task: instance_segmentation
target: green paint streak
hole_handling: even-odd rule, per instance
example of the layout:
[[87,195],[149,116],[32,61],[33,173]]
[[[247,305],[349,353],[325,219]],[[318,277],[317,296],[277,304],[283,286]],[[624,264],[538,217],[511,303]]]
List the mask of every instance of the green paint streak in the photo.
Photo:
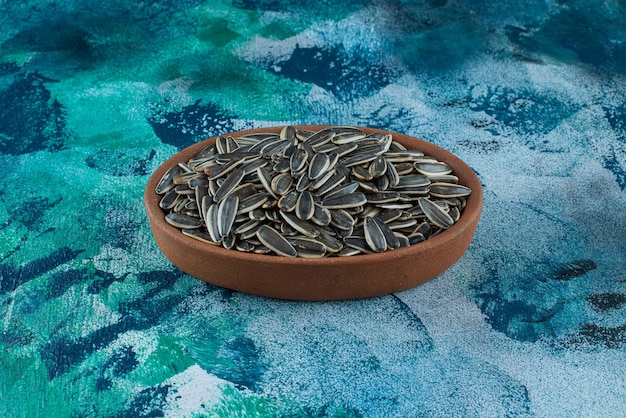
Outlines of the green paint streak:
[[204,42],[206,42],[217,48],[222,48],[232,41],[238,38],[239,34],[229,28],[229,21],[222,18],[218,18],[204,17],[200,23],[200,26],[198,30],[198,38]]
[[264,397],[248,392],[237,390],[234,386],[227,385],[222,388],[222,395],[218,403],[204,412],[195,414],[194,417],[244,418],[262,417],[265,418],[280,417],[305,418],[315,416],[334,418],[359,418],[361,415],[343,406],[336,404],[329,404],[313,409],[309,407],[305,407],[292,399],[283,397],[274,398]]
[[137,281],[136,277],[131,275],[127,277],[122,281],[113,283],[109,286],[100,292],[101,302],[113,311],[117,311],[121,303],[126,303],[136,299],[139,296],[145,293],[147,286],[145,287]]
[[194,360],[186,354],[182,346],[172,337],[164,336],[158,338],[157,348],[150,354],[137,371],[132,374],[137,383],[146,386],[150,386],[157,385],[195,364]]
[[193,76],[195,82],[193,86],[198,98],[209,97],[215,102],[243,119],[262,120],[291,120],[299,118],[296,111],[302,107],[302,97],[306,97],[311,88],[310,85],[274,75],[235,57],[217,57],[213,60],[215,66],[201,70]]
[[231,386],[225,386],[219,403],[213,408],[209,412],[208,416],[227,417],[235,418],[268,417],[268,418],[275,417],[284,416],[285,410],[280,408],[276,401],[266,398],[250,394],[245,394]]
[[[45,368],[38,356],[27,351],[19,353],[10,352],[5,345],[0,345],[0,416],[16,418],[40,416],[59,417],[72,415],[72,410],[66,400],[71,394],[72,389],[63,385],[52,384],[48,381]],[[77,389],[81,385],[72,385]]]

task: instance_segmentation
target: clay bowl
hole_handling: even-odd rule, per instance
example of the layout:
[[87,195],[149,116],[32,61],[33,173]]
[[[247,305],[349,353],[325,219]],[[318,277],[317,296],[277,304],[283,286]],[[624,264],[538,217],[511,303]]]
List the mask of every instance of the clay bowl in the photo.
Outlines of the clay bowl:
[[[320,259],[291,258],[272,255],[251,254],[210,245],[185,236],[180,231],[165,222],[163,212],[158,205],[161,197],[155,193],[155,186],[167,169],[180,162],[186,162],[210,143],[215,142],[215,137],[193,145],[177,153],[160,166],[150,178],[145,190],[144,201],[153,234],[158,245],[166,257],[179,268],[192,276],[217,286],[261,296],[281,299],[314,301],[364,298],[383,295],[408,289],[433,279],[451,266],[462,256],[469,246],[475,231],[482,210],[483,196],[480,182],[472,169],[456,156],[430,143],[398,133],[392,133],[395,140],[410,149],[418,149],[448,164],[459,178],[459,183],[471,188],[472,192],[460,220],[446,231],[419,244],[387,252],[347,257],[332,257]],[[255,132],[279,132],[281,127],[255,129],[238,132],[234,136]],[[297,126],[301,129],[320,130],[325,126]],[[362,128],[367,133],[377,132],[390,133],[376,129]]]

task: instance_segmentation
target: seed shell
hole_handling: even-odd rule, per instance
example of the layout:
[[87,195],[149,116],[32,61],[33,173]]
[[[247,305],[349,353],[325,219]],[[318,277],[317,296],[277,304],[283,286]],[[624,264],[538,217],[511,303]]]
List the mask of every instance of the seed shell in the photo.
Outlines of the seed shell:
[[183,171],[180,166],[176,165],[167,170],[158,183],[155,190],[156,193],[161,195],[166,193],[175,187],[173,180],[176,176],[180,175]]
[[331,198],[327,198],[322,201],[322,205],[328,209],[338,209],[353,208],[367,203],[367,198],[365,194],[361,192],[357,192],[350,194]]
[[256,234],[260,242],[270,249],[278,254],[288,257],[297,257],[297,251],[289,241],[273,228],[266,225],[261,225],[257,231]]
[[449,228],[454,222],[450,215],[444,211],[441,207],[429,199],[427,198],[420,198],[418,201],[420,207],[431,223],[443,229]]
[[219,235],[223,238],[230,234],[237,212],[239,201],[239,197],[232,195],[228,195],[219,205],[218,215],[217,218]]
[[366,218],[364,221],[364,227],[365,239],[370,249],[376,252],[384,252],[387,248],[387,242],[385,236],[382,231],[378,223],[371,218]]

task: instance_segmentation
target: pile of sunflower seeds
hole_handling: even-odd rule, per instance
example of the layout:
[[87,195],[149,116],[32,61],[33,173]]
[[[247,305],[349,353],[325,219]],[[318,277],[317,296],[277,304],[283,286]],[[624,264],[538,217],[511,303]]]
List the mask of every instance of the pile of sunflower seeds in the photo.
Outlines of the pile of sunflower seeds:
[[393,140],[392,135],[368,134],[355,127],[339,126],[326,128],[316,132],[285,126],[280,133],[255,133],[237,137],[221,136],[189,161],[170,168],[161,179],[156,188],[167,223],[181,229],[183,234],[207,243],[241,251],[295,257],[316,258],[328,256],[345,256],[382,252],[419,243],[449,228],[460,218],[470,189],[461,185],[449,166],[416,150],[409,150]]

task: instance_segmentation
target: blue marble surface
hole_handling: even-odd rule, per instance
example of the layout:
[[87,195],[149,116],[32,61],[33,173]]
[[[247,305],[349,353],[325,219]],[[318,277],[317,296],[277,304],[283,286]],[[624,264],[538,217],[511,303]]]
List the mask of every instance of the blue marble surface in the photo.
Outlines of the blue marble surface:
[[[626,416],[626,24],[626,5],[619,1],[343,1],[313,3],[267,0],[127,2],[25,0],[0,3],[0,288],[0,417],[58,416],[379,417],[591,417]],[[483,214],[469,251],[450,269],[427,284],[396,294],[356,301],[309,303],[269,300],[208,285],[180,272],[160,252],[151,234],[141,199],[149,174],[178,150],[211,136],[251,127],[327,123],[378,127],[420,137],[456,153],[478,173],[486,193]]]

